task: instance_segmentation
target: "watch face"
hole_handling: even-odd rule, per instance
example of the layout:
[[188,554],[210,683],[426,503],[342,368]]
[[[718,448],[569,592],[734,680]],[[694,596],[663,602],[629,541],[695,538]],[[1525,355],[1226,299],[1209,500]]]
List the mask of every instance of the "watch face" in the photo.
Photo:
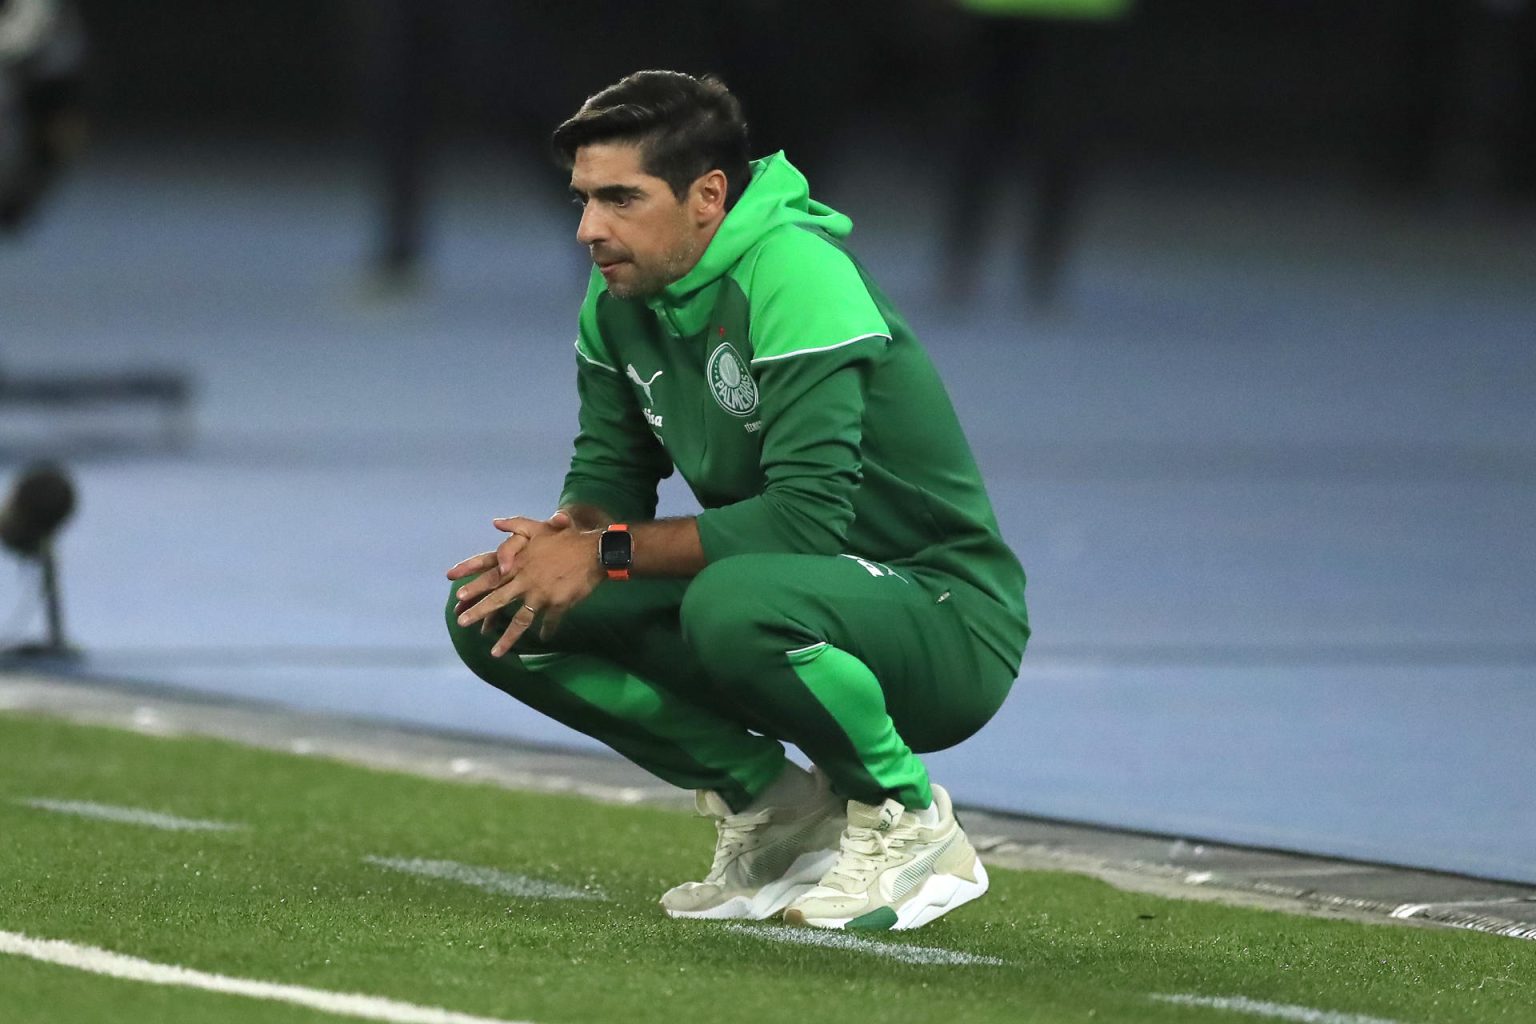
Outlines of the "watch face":
[[632,538],[627,531],[606,531],[600,537],[600,561],[604,568],[615,569],[627,569],[631,566]]

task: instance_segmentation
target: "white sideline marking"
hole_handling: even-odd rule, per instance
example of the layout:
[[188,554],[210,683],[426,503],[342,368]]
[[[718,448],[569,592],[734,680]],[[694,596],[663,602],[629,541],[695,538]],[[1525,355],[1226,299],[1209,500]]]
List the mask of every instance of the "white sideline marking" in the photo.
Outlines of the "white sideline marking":
[[350,993],[341,993],[207,973],[174,965],[157,963],[93,947],[78,945],[63,941],[34,939],[22,934],[0,931],[0,952],[122,979],[204,990],[299,1005],[329,1013],[399,1024],[527,1024],[475,1016],[383,998]]
[[17,801],[24,805],[38,809],[121,823],[135,824],[168,830],[189,831],[228,831],[244,829],[246,825],[206,820],[189,819],[137,808],[101,804],[90,802],[32,798]]
[[600,889],[582,890],[542,880],[492,869],[443,860],[409,859],[368,856],[363,859],[373,865],[410,874],[456,882],[491,892],[527,899],[584,900],[607,900],[606,896]]
[[969,965],[1002,966],[1006,961],[993,957],[970,954],[939,948],[886,943],[862,937],[842,931],[778,926],[752,926],[736,924],[726,926],[728,930],[770,941],[829,947],[882,956],[909,964],[958,966]]
[[1414,904],[1413,903],[1400,905],[1390,912],[1390,917],[1397,919],[1405,919],[1413,917],[1429,909],[1431,905],[1426,903]]
[[1362,1015],[1314,1009],[1302,1006],[1272,1003],[1239,996],[1229,997],[1208,997],[1185,994],[1153,994],[1151,998],[1158,1001],[1182,1005],[1204,1007],[1300,1022],[1304,1024],[1401,1024],[1393,1020]]

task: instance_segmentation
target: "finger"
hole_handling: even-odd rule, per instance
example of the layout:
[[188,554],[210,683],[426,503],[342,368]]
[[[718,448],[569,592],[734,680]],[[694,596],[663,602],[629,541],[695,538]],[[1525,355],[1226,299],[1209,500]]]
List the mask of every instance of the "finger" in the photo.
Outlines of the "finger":
[[454,580],[460,579],[478,572],[483,572],[496,564],[494,552],[485,552],[463,560],[456,564],[447,571],[447,578]]
[[543,610],[543,617],[538,636],[541,641],[550,640],[554,635],[567,609],[563,607],[552,607]]
[[[459,597],[456,602],[453,614],[456,618],[464,613],[467,609],[472,607],[483,594],[478,592],[469,594],[464,597]],[[460,593],[463,593],[462,587]]]
[[548,531],[544,522],[521,516],[516,517],[501,517],[492,520],[493,526],[502,532],[520,534],[526,537],[530,537]]
[[574,525],[574,521],[570,515],[563,511],[557,511],[545,520],[545,525],[555,531],[567,529]]
[[522,596],[523,587],[519,582],[514,580],[492,591],[458,616],[457,620],[460,626],[467,626],[485,619]]
[[537,614],[534,609],[525,604],[517,610],[505,632],[492,648],[490,652],[493,657],[500,657],[510,650],[533,623]]
[[529,538],[522,534],[515,534],[499,544],[496,553],[497,566],[502,577],[510,579],[514,572],[517,554],[529,543]]
[[475,578],[457,589],[455,595],[460,605],[465,606],[472,604],[485,594],[508,581],[493,564],[493,565]]

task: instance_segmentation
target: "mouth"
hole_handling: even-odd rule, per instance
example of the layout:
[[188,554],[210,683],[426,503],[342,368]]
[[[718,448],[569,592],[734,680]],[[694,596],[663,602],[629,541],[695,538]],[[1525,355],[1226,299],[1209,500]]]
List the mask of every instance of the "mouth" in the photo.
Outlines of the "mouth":
[[627,262],[626,260],[616,260],[612,261],[595,261],[600,272],[606,277],[610,275]]

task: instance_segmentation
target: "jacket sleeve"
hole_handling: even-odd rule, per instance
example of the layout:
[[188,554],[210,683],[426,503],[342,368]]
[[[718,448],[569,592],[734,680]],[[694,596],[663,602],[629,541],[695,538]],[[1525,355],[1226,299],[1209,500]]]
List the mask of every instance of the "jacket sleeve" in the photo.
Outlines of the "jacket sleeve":
[[559,501],[560,506],[577,503],[595,505],[623,521],[646,521],[654,518],[658,499],[657,484],[673,471],[671,460],[648,426],[632,389],[602,343],[595,315],[596,293],[592,291],[583,306],[576,346],[579,430]]
[[698,527],[707,562],[737,554],[763,552],[842,554],[853,518],[853,498],[862,480],[862,431],[867,383],[890,342],[890,331],[852,260],[823,238],[796,228],[766,243],[748,283],[752,349],[751,372],[758,386],[761,414],[763,491],[754,497],[700,513]]

